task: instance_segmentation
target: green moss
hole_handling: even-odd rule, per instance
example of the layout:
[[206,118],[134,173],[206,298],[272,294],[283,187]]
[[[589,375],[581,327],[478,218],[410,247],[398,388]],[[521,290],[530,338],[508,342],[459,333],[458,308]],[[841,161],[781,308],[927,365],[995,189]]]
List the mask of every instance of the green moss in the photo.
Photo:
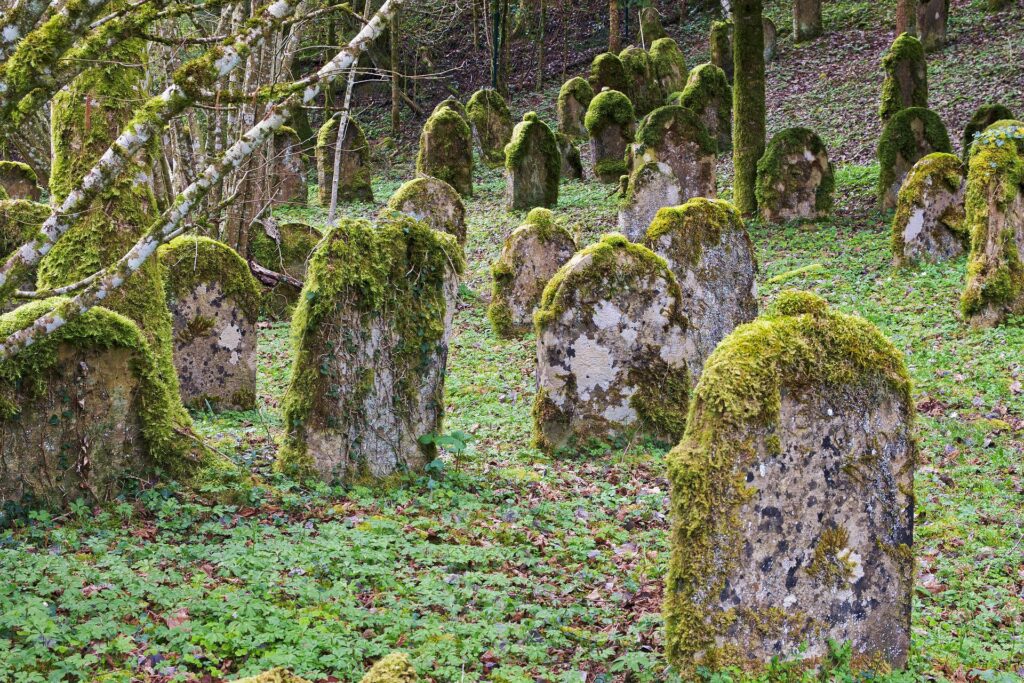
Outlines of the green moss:
[[665,136],[671,132],[679,139],[695,142],[703,154],[715,155],[718,151],[717,143],[709,134],[705,125],[694,111],[681,106],[669,105],[655,109],[642,120],[636,135],[636,141],[640,146],[636,156],[642,156],[647,149],[659,149],[663,146]]
[[661,88],[652,61],[648,52],[638,47],[630,46],[620,52],[619,56],[626,78],[627,88],[625,92],[633,105],[637,116],[644,116],[663,102],[666,94]]
[[38,177],[34,170],[25,163],[6,160],[0,160],[0,178],[15,178],[29,182],[34,185],[38,185]]
[[964,130],[962,140],[962,152],[964,164],[968,162],[971,146],[976,136],[997,121],[1014,119],[1013,113],[1005,106],[1001,104],[984,104],[977,109],[968,123]]
[[696,66],[690,73],[686,85],[680,95],[674,99],[679,105],[696,113],[702,120],[706,120],[705,113],[708,107],[714,107],[717,118],[717,132],[716,137],[721,151],[727,151],[731,146],[731,120],[732,90],[722,69],[709,63]]
[[735,205],[744,216],[752,216],[757,208],[756,191],[757,164],[764,153],[766,142],[766,113],[764,35],[762,0],[734,0],[732,16],[734,24],[733,56],[734,62],[733,113],[733,159],[734,175],[733,192]]
[[753,495],[742,474],[758,456],[753,438],[760,434],[767,443],[776,432],[783,392],[791,393],[818,386],[850,386],[887,388],[901,397],[905,422],[913,424],[913,406],[910,381],[902,355],[872,324],[860,318],[831,312],[822,299],[810,293],[784,291],[766,313],[751,323],[740,326],[720,344],[707,361],[690,407],[685,435],[668,457],[668,474],[671,487],[672,513],[671,539],[673,550],[665,586],[666,658],[685,676],[693,674],[696,653],[704,653],[700,664],[715,669],[744,662],[744,653],[715,642],[742,616],[734,610],[719,611],[715,605],[729,573],[738,561],[743,545],[737,510]]
[[588,107],[585,119],[585,125],[591,138],[597,138],[609,125],[616,125],[629,132],[631,137],[636,118],[632,104],[628,97],[620,91],[609,90],[600,93],[595,96]]
[[589,82],[582,78],[576,77],[564,83],[560,89],[557,104],[557,115],[560,131],[569,136],[577,136],[584,131],[579,130],[579,122],[569,120],[569,112],[568,105],[570,98],[579,103],[585,114],[594,96],[594,92]]
[[[454,235],[460,244],[466,244],[466,227],[465,222],[466,208],[460,195],[448,184],[436,178],[421,177],[405,183],[392,195],[387,204],[387,208],[394,211],[401,211],[404,205],[411,204],[417,213],[424,213],[430,216],[428,222],[432,228]],[[456,218],[439,224],[434,218],[441,215],[435,208],[449,203],[455,207]]]
[[[827,151],[824,144],[816,133],[807,128],[793,127],[779,132],[772,138],[757,165],[757,182],[755,190],[757,203],[760,208],[779,206],[783,193],[788,193],[792,189],[788,186],[787,159],[792,154],[800,154],[807,149],[816,157],[823,155],[827,161]],[[827,162],[820,182],[816,190],[815,208],[819,217],[828,213],[832,209],[835,183],[832,165]],[[780,180],[787,187],[781,193],[778,187]]]
[[17,200],[5,199],[0,201],[0,258],[4,259],[15,250],[38,235],[40,226],[50,215],[51,211],[49,206],[27,200]]
[[930,149],[926,150],[925,154],[936,152],[952,153],[952,148],[946,129],[938,115],[930,110],[919,107],[911,107],[898,112],[885,125],[878,144],[877,153],[880,169],[878,191],[879,203],[884,206],[889,190],[897,181],[895,165],[899,156],[912,163],[919,158],[918,138],[914,130],[915,122],[920,126],[922,139]]
[[224,294],[232,299],[250,320],[255,322],[259,316],[261,299],[260,287],[250,272],[248,265],[236,252],[225,244],[206,237],[181,236],[160,247],[158,255],[165,266],[165,290],[169,301],[190,294],[198,283],[215,282],[219,284]]
[[[905,107],[927,107],[928,95],[927,72],[924,49],[919,39],[906,33],[897,37],[881,62],[886,76],[883,84],[879,114],[884,124]],[[905,67],[910,78],[910,93],[902,92],[897,73]]]
[[855,563],[849,556],[849,534],[845,527],[837,526],[823,530],[816,544],[813,556],[807,570],[807,574],[813,577],[821,583],[834,586],[838,588],[846,584],[853,575],[856,567]]
[[[418,379],[424,364],[430,361],[430,352],[443,338],[446,306],[443,283],[449,268],[461,273],[465,266],[462,251],[455,238],[404,215],[397,214],[375,226],[367,221],[346,219],[330,230],[312,257],[303,290],[292,319],[291,336],[293,359],[290,383],[282,405],[287,432],[275,466],[280,470],[305,477],[314,471],[304,437],[306,425],[315,423],[329,428],[332,418],[318,410],[317,398],[329,392],[333,379],[329,359],[334,353],[326,330],[339,307],[358,310],[368,322],[375,317],[387,316],[397,334],[398,346],[393,350],[394,400],[399,406],[417,400],[421,388]],[[372,387],[373,376],[366,376],[348,411],[363,411],[361,400]],[[422,445],[432,455],[434,446]],[[439,405],[443,405],[443,396],[435,397]],[[361,472],[350,475],[356,477],[367,475]]]
[[466,117],[469,124],[476,130],[476,134],[481,146],[482,157],[488,164],[499,165],[505,160],[504,152],[512,127],[512,116],[504,99],[497,90],[487,88],[479,90],[473,94],[466,107]]
[[605,88],[623,93],[628,92],[629,86],[627,77],[622,63],[618,55],[609,52],[600,54],[595,57],[591,65],[589,81],[595,94],[600,94]]
[[651,63],[656,77],[660,85],[663,97],[680,90],[685,87],[686,79],[688,74],[684,55],[675,40],[667,37],[663,37],[653,42],[649,51]]
[[418,679],[417,674],[408,657],[405,653],[392,653],[379,660],[364,676],[359,683],[415,683]]
[[[520,123],[515,126],[511,140],[505,148],[505,167],[511,173],[518,172],[528,155],[542,155],[545,173],[543,206],[554,206],[558,202],[561,167],[561,153],[554,135],[548,126],[533,112],[527,112]],[[515,206],[512,208],[524,208]]]
[[667,34],[661,22],[660,15],[656,7],[647,6],[640,10],[640,25],[643,42],[646,46],[652,46],[656,41],[667,38]]
[[685,253],[675,252],[676,256],[682,258],[693,268],[699,264],[705,245],[721,244],[723,234],[746,231],[740,215],[734,206],[722,200],[699,197],[688,200],[681,206],[660,208],[646,233],[644,244],[653,250],[653,245],[666,234],[677,234],[686,235],[689,239],[676,241],[678,247],[688,247],[689,251]]
[[455,112],[464,119],[468,119],[468,113],[465,106],[455,98],[449,97],[436,105],[432,113],[435,114],[445,109],[450,109]]
[[975,137],[976,147],[982,148],[991,144],[998,146],[1008,143],[1014,144],[1017,148],[1019,154],[1024,154],[1024,122],[1015,120],[1000,120],[993,123]]
[[[957,156],[946,153],[933,153],[924,157],[913,166],[901,185],[896,210],[892,224],[892,246],[897,262],[902,263],[904,258],[904,232],[914,209],[920,206],[926,185],[940,183],[950,193],[957,192],[964,180],[964,165]],[[942,221],[955,233],[961,236],[966,246],[969,241],[969,235],[963,221],[963,208],[956,206],[950,206]]]
[[419,149],[416,161],[417,173],[441,179],[448,183],[464,197],[472,197],[473,150],[472,132],[466,120],[451,108],[441,108],[429,117],[421,133]]
[[[346,162],[345,155],[353,155],[357,163],[355,171],[348,176],[343,175],[338,185],[338,202],[373,201],[372,184],[372,170],[370,164],[370,149],[362,127],[354,117],[349,117],[341,167],[343,171],[353,165]],[[318,131],[315,153],[319,179],[318,195],[321,206],[329,206],[331,201],[332,183],[334,164],[334,148],[337,143],[340,118],[336,116],[329,119]]]
[[709,37],[711,64],[721,68],[728,83],[732,83],[733,75],[733,57],[732,38],[734,26],[732,20],[712,21]]
[[310,683],[307,680],[293,674],[283,668],[276,668],[269,671],[254,676],[236,680],[234,683]]

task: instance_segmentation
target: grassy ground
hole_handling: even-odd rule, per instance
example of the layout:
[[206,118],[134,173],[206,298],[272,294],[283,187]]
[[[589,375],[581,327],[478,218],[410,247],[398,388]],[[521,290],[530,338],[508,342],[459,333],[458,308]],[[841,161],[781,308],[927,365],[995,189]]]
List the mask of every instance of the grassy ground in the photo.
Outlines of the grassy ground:
[[[287,326],[276,322],[261,329],[258,412],[197,416],[197,427],[217,448],[263,477],[264,484],[233,505],[211,504],[172,485],[150,488],[102,510],[79,506],[58,518],[41,511],[0,536],[0,681],[210,681],[283,665],[311,678],[357,679],[374,659],[397,648],[409,652],[421,673],[436,681],[663,681],[668,676],[662,658],[661,594],[667,557],[665,453],[643,446],[552,461],[529,447],[534,340],[497,340],[486,322],[489,269],[504,237],[523,217],[504,211],[504,181],[496,171],[482,171],[470,207],[469,262],[449,360],[447,429],[474,435],[466,451],[447,455],[424,475],[390,491],[301,486],[270,473],[275,441],[282,432],[278,407],[288,380]],[[957,300],[964,281],[963,259],[910,272],[892,269],[887,218],[870,209],[877,168],[862,163],[873,139],[868,118],[854,120],[844,132],[845,78],[813,80],[794,59],[772,67],[773,79],[791,78],[800,88],[773,96],[772,126],[792,125],[806,116],[820,122],[840,162],[836,216],[813,227],[750,226],[758,252],[762,304],[786,286],[815,290],[839,310],[867,317],[904,351],[916,386],[922,459],[915,486],[917,576],[910,671],[887,680],[1016,681],[1024,675],[1024,320],[994,330],[972,331],[957,316]],[[1021,31],[992,41],[970,42],[984,26],[956,18],[955,51],[974,45],[966,62],[945,55],[937,61],[936,102],[959,102],[978,65],[1021,105],[1006,63],[996,53],[1005,48],[1019,55]],[[615,225],[615,200],[604,185],[574,182],[563,185],[559,213],[586,244]],[[867,4],[827,4],[854,19],[840,44],[853,51],[855,31],[876,29],[880,11]],[[383,201],[411,171],[406,163],[390,163],[375,181],[376,196]],[[873,112],[877,83],[849,94]],[[956,107],[969,110],[987,98],[987,84]],[[863,63],[878,63],[873,32],[864,43]],[[549,111],[550,95],[517,106]],[[377,206],[363,205],[350,212],[370,216]],[[709,679],[723,683],[739,677],[724,672]],[[321,213],[306,209],[297,216],[316,221]]]

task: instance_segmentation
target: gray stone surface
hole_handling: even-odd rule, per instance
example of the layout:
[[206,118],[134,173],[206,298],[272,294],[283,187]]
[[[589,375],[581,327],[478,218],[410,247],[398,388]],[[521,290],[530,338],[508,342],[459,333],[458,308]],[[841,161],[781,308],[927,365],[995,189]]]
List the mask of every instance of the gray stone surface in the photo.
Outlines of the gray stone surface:
[[955,258],[966,252],[971,243],[964,222],[964,198],[966,186],[960,159],[952,154],[936,153],[922,158],[911,170],[905,179],[898,198],[893,227],[893,238],[896,244],[895,264],[901,266],[924,262],[935,263]]
[[640,241],[646,233],[659,209],[669,206],[676,206],[682,203],[685,199],[683,190],[668,164],[659,162],[648,162],[640,166],[630,177],[625,196],[620,203],[618,215],[618,229],[632,241]]

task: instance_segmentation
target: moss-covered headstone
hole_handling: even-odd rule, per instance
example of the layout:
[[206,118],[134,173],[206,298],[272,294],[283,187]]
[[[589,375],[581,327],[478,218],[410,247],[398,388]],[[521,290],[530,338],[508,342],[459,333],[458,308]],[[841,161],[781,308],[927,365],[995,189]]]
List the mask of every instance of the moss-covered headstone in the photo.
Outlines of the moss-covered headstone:
[[935,153],[924,157],[915,164],[905,178],[901,187],[892,226],[892,241],[895,266],[913,265],[922,262],[933,263],[956,258],[969,248],[970,238],[964,222],[965,169],[961,160],[953,154]]
[[574,451],[646,437],[665,443],[675,443],[684,429],[690,384],[688,361],[694,350],[686,348],[688,323],[682,309],[679,285],[661,257],[618,234],[611,234],[576,254],[548,283],[535,317],[537,337],[537,393],[533,410],[535,445],[547,452]]
[[931,53],[940,49],[947,43],[947,28],[949,9],[949,0],[923,0],[917,3],[917,9],[916,13],[918,34],[925,52]]
[[619,55],[627,80],[627,89],[625,93],[632,103],[637,116],[642,117],[663,103],[665,95],[661,88],[650,54],[641,48],[631,46],[624,49]]
[[773,61],[777,55],[778,32],[776,25],[769,17],[763,17],[764,45],[764,61],[767,63]]
[[965,128],[962,137],[962,157],[965,164],[969,161],[970,150],[975,138],[987,128],[998,121],[1005,120],[1013,120],[1015,117],[1011,110],[1002,104],[984,104],[977,109]]
[[[386,656],[377,661],[363,677],[359,683],[417,683],[418,677],[406,653],[397,652]],[[297,676],[282,668],[277,668],[255,676],[236,680],[235,683],[310,683],[305,679]]]
[[688,334],[696,350],[689,368],[696,382],[704,363],[721,340],[737,326],[750,321],[757,315],[756,283],[755,278],[757,267],[752,243],[738,212],[731,204],[717,199],[694,198],[679,206],[664,208],[658,212],[644,238],[644,245],[666,260],[681,287],[683,308],[690,323]]
[[689,74],[686,68],[685,57],[675,40],[666,37],[655,41],[650,48],[650,57],[663,97],[667,96],[684,88]]
[[914,107],[927,107],[928,99],[927,68],[923,46],[915,36],[904,33],[898,36],[882,60],[883,69],[885,73],[879,113],[884,124],[903,109]]
[[598,94],[605,89],[614,90],[624,93],[628,91],[629,84],[624,67],[618,55],[609,52],[600,54],[595,57],[591,64],[589,79],[590,84],[594,93]]
[[916,162],[923,157],[936,152],[952,153],[952,149],[946,128],[937,114],[925,108],[913,107],[899,111],[885,125],[878,145],[877,156],[880,168],[879,175],[878,198],[880,206],[884,211],[896,207],[899,190],[906,175]]
[[961,300],[961,308],[966,318],[975,326],[986,327],[1001,324],[1008,316],[1024,314],[1024,150],[1024,121],[1001,121],[995,123],[975,140],[969,164],[966,193],[966,229],[971,237],[967,271],[967,282]]
[[641,121],[637,134],[633,154],[635,162],[659,161],[668,164],[679,183],[683,199],[701,196],[716,197],[716,161],[717,145],[700,119],[693,111],[675,104],[657,108]]
[[[355,117],[349,117],[345,133],[345,138],[341,154],[337,197],[339,202],[373,202],[373,194],[371,185],[372,175],[370,164],[370,149],[362,129]],[[318,196],[321,206],[329,206],[331,202],[335,154],[338,136],[339,116],[333,116],[321,127],[317,136],[316,157],[318,188]]]
[[732,83],[734,70],[732,45],[733,37],[733,23],[730,19],[725,21],[713,21],[711,26],[709,40],[710,46],[711,64],[721,69],[728,83]]
[[468,113],[466,108],[463,104],[453,97],[449,97],[436,105],[432,113],[435,114],[444,109],[450,109],[454,111],[465,120],[468,120]]
[[385,478],[407,472],[419,472],[436,457],[436,447],[429,438],[442,433],[444,386],[449,336],[463,263],[462,250],[455,238],[408,217],[396,214],[379,219],[377,226],[362,220],[343,220],[331,230],[313,256],[300,300],[292,319],[293,364],[290,383],[283,402],[286,435],[276,463],[279,470],[330,482]]
[[649,48],[659,39],[667,38],[668,36],[662,24],[660,14],[657,8],[652,6],[642,8],[639,15],[641,35],[643,46]]
[[524,224],[515,229],[505,241],[499,259],[490,267],[493,278],[492,301],[488,309],[488,316],[496,333],[503,338],[520,337],[533,329],[533,315],[546,285],[554,275],[576,253],[576,244],[572,235],[548,209],[538,208],[530,211]]
[[594,96],[594,92],[589,82],[582,78],[576,77],[564,83],[560,90],[557,105],[558,131],[570,138],[577,139],[587,138],[587,133],[584,121],[587,110]]
[[632,241],[638,241],[643,237],[658,211],[663,207],[680,205],[684,200],[685,196],[679,182],[668,163],[656,161],[640,161],[630,175],[624,193],[619,202],[618,219],[618,230]]
[[449,184],[464,197],[472,197],[473,154],[472,133],[468,122],[452,108],[438,108],[428,119],[421,133],[416,164],[417,173],[421,176],[429,176],[441,179]]
[[561,179],[583,179],[583,169],[580,151],[573,139],[561,133],[555,133],[555,138],[560,152],[561,160]]
[[[284,127],[275,134],[272,145],[272,166],[271,179],[274,205],[306,205],[308,197],[306,164],[303,154],[303,144],[297,133],[291,128]],[[331,161],[333,173],[333,157]]]
[[256,329],[261,303],[261,292],[245,261],[227,245],[205,237],[181,236],[160,248],[158,254],[165,266],[165,289],[174,327],[174,360],[179,376],[182,401],[187,405],[199,409],[252,410],[256,404]]
[[[305,276],[308,260],[323,235],[314,227],[301,223],[288,223],[278,224],[268,221],[260,221],[251,226],[248,237],[249,257],[258,264],[272,271],[302,281]],[[276,319],[286,319],[299,296],[299,288],[283,281],[263,290],[261,315]]]
[[590,147],[595,176],[603,183],[618,183],[621,176],[628,174],[628,167],[625,160],[627,149],[633,140],[635,128],[635,114],[630,100],[620,91],[608,90],[598,94],[592,101],[585,117],[585,123],[590,139]]
[[687,83],[681,94],[674,102],[695,112],[707,128],[709,135],[717,141],[720,154],[732,148],[732,90],[722,69],[710,63],[697,66],[690,72]]
[[[28,200],[9,199],[0,201],[0,262],[4,262],[11,254],[36,236],[41,225],[50,215],[51,211],[49,206]],[[36,277],[35,269],[31,269],[16,285],[20,289],[33,289]]]
[[666,656],[687,680],[698,666],[713,670],[731,666],[753,673],[767,669],[773,657],[820,661],[829,654],[829,641],[849,642],[852,668],[902,668],[908,655],[913,584],[913,485],[917,450],[913,434],[914,404],[902,354],[867,320],[830,311],[826,303],[811,293],[787,291],[756,321],[739,327],[719,345],[706,363],[692,403],[684,437],[667,458],[671,492],[671,555],[665,593]]
[[466,209],[461,197],[450,184],[438,179],[430,177],[421,177],[408,182],[401,186],[388,201],[387,208],[407,215],[417,220],[425,222],[430,228],[453,235],[461,245],[465,243],[467,234],[466,217]]
[[38,202],[41,196],[41,189],[38,185],[38,179],[36,173],[26,164],[20,162],[6,161],[0,161],[0,187],[5,191],[8,199],[20,199]]
[[775,223],[782,223],[795,220],[816,220],[826,216],[833,205],[834,179],[833,170],[828,158],[827,150],[818,135],[809,129],[797,127],[782,130],[772,138],[757,166],[756,196],[758,208],[764,221]]
[[500,166],[505,160],[504,150],[511,138],[513,126],[512,116],[504,99],[496,90],[488,88],[477,91],[471,98],[466,106],[467,120],[471,126],[481,151],[481,156],[485,162],[493,166]]
[[514,210],[553,206],[557,204],[561,171],[561,151],[554,135],[548,126],[537,117],[536,113],[529,111],[515,128],[511,140],[505,150],[506,160],[508,207]]

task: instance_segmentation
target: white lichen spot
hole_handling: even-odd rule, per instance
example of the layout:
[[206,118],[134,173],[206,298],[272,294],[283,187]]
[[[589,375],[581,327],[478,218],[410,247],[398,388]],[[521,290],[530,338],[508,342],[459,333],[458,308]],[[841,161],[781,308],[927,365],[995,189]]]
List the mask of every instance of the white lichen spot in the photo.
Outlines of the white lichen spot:
[[925,220],[925,210],[922,208],[915,208],[908,221],[903,233],[903,240],[905,244],[912,242],[920,235],[923,229]]
[[242,334],[240,329],[234,324],[230,324],[222,330],[216,343],[224,349],[231,351],[229,362],[232,365],[237,365],[240,358],[238,351],[242,341]]
[[20,36],[20,31],[18,27],[13,25],[8,25],[3,30],[3,38],[4,42],[11,43],[17,41]]
[[599,330],[605,330],[622,324],[623,315],[622,311],[613,303],[609,301],[603,301],[598,304],[593,315],[593,322]]

